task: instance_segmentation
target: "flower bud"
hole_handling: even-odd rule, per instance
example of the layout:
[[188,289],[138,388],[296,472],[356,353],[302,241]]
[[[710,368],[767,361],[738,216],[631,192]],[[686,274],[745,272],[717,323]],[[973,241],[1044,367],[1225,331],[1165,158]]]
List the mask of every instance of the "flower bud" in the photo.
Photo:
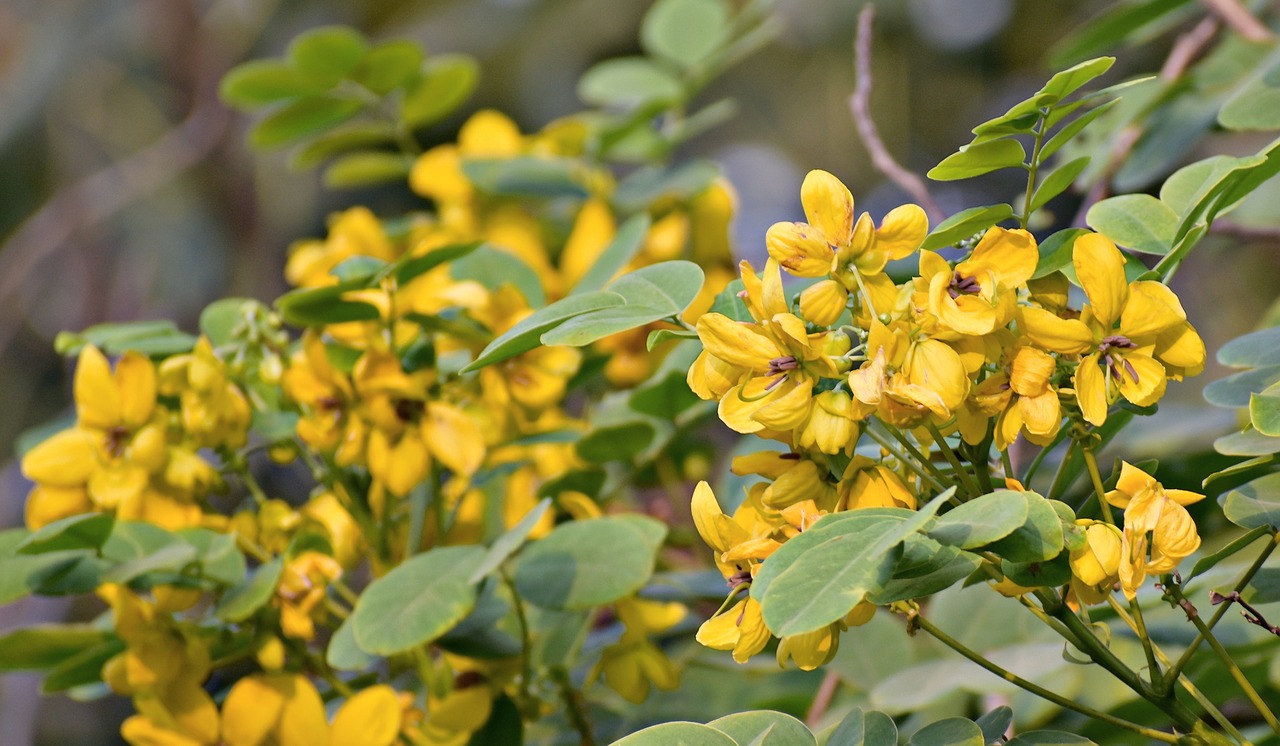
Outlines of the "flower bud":
[[1114,581],[1118,573],[1122,552],[1122,536],[1119,529],[1107,523],[1085,519],[1078,519],[1076,524],[1084,528],[1086,543],[1085,548],[1070,551],[1069,562],[1073,575],[1086,585],[1096,586]]
[[800,295],[800,310],[805,319],[816,325],[825,327],[834,323],[845,310],[848,297],[848,292],[842,284],[832,279],[826,279],[809,286]]

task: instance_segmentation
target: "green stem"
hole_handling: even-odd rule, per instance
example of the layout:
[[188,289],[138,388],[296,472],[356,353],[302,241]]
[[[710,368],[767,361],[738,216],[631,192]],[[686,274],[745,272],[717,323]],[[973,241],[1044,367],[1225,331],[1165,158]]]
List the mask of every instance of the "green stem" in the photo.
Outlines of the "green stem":
[[956,478],[971,498],[976,497],[983,494],[975,484],[955,453],[938,429],[931,421],[926,420],[925,425],[927,429],[952,467]]
[[1022,689],[1062,707],[1101,721],[1135,732],[1148,738],[1166,743],[1176,744],[1179,740],[1177,736],[1140,725],[1089,707],[1024,679],[992,662],[953,638],[935,626],[921,615],[917,614],[910,618],[914,624],[928,633],[945,645],[977,665]]
[[[1178,676],[1188,663],[1200,645],[1206,639],[1202,633],[1197,636],[1174,664],[1166,673],[1162,689],[1167,692],[1171,690]],[[1234,588],[1234,592],[1241,592],[1260,569],[1275,549],[1280,536],[1273,536],[1256,559],[1237,582]],[[1208,630],[1212,630],[1228,610],[1228,604],[1224,603],[1217,608],[1209,620],[1206,626]],[[1165,587],[1172,588],[1173,583],[1167,583]]]
[[878,429],[874,422],[865,429],[866,434],[884,449],[917,474],[925,481],[929,482],[934,489],[940,492],[944,489],[942,485],[941,477],[924,458],[914,446],[892,428],[885,428],[914,456],[914,460],[897,449]]
[[1148,677],[1153,687],[1159,687],[1162,677],[1162,673],[1157,659],[1156,650],[1145,625],[1140,606],[1135,598],[1129,601],[1129,605],[1132,616],[1135,631],[1138,637],[1142,642],[1148,665]]
[[[1208,643],[1245,695],[1259,712],[1273,732],[1280,734],[1280,722],[1264,701],[1229,653],[1203,621],[1198,614],[1188,614],[1188,618],[1196,627],[1200,634]],[[1186,599],[1178,585],[1171,585],[1166,589],[1180,604]]]
[[1027,228],[1032,210],[1032,199],[1035,187],[1035,183],[1040,163],[1040,154],[1046,129],[1045,124],[1045,112],[1041,111],[1039,125],[1036,129],[1034,143],[1030,161],[1027,165],[1028,175],[1027,187],[1023,213],[1020,220],[1020,227],[1025,230]]
[[[409,557],[415,555],[421,550],[427,507],[432,499],[438,499],[438,495],[434,495],[429,486],[430,481],[424,481],[413,488],[409,493],[408,500],[410,510],[408,535],[405,556]],[[433,471],[437,468],[433,466]]]
[[1096,459],[1091,448],[1084,446],[1082,450],[1083,457],[1105,521],[1110,524],[1115,525],[1114,517],[1110,505],[1106,499],[1106,493]]
[[532,679],[532,645],[530,629],[522,599],[516,588],[512,577],[506,569],[501,568],[501,577],[512,597],[512,602],[521,636],[521,679],[519,685],[518,700],[523,708],[530,700],[530,690]]
[[593,736],[582,695],[573,686],[567,670],[562,667],[558,666],[551,670],[551,676],[558,686],[565,705],[569,721],[578,732],[580,736],[580,746],[595,746],[596,742]]

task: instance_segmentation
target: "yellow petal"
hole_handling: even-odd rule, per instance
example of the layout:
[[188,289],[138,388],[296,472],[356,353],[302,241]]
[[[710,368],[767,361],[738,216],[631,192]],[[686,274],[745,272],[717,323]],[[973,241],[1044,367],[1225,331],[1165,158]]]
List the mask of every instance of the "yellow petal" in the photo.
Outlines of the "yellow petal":
[[431,403],[422,422],[422,433],[430,452],[454,473],[469,476],[479,469],[485,454],[484,436],[479,427],[465,412],[451,405],[440,403]]
[[100,458],[95,433],[79,428],[71,428],[55,434],[30,450],[21,460],[21,473],[28,479],[41,484],[59,487],[73,487],[85,484],[98,467]]
[[801,277],[824,277],[830,272],[834,255],[826,238],[818,229],[803,223],[779,222],[771,226],[766,233],[765,241],[769,256],[794,275]]
[[205,744],[217,742],[219,734],[219,712],[213,700],[198,683],[188,677],[184,677],[173,684],[158,691],[158,696],[174,720],[186,734]]
[[1046,310],[1034,307],[1022,307],[1019,312],[1019,323],[1021,330],[1031,342],[1045,349],[1065,354],[1082,354],[1089,351],[1094,346],[1094,336],[1086,324],[1077,319],[1064,319]]
[[93,507],[86,490],[83,486],[61,487],[46,485],[37,485],[28,495],[24,511],[25,524],[28,529],[34,531],[54,521],[92,511]]
[[885,215],[880,226],[876,231],[876,248],[886,252],[890,260],[903,259],[919,248],[928,233],[928,219],[924,209],[914,204],[906,204],[895,208]]
[[780,666],[784,666],[788,659],[792,659],[801,670],[813,670],[829,662],[837,653],[839,641],[839,632],[832,624],[809,633],[783,637],[778,645],[777,658]]
[[456,146],[450,144],[438,146],[427,151],[417,158],[410,172],[409,181],[410,188],[417,194],[442,202],[456,202],[470,198],[473,188],[461,171],[461,159]]
[[122,406],[119,389],[113,376],[107,359],[94,345],[86,345],[80,352],[74,380],[74,394],[80,424],[102,430],[117,426],[121,423]]
[[1050,377],[1054,371],[1056,362],[1050,355],[1032,347],[1024,346],[1018,350],[1011,367],[1010,384],[1013,391],[1022,396],[1037,396],[1046,390]]
[[813,284],[800,294],[800,311],[809,322],[819,326],[829,326],[835,322],[845,310],[849,294],[842,284],[834,280],[828,279]]
[[278,724],[287,694],[292,688],[292,676],[288,675],[247,676],[236,682],[224,701],[221,714],[222,726],[222,737],[227,746],[260,746],[265,743]]
[[387,685],[377,685],[363,690],[348,699],[336,714],[330,733],[329,743],[333,746],[390,746],[395,743],[401,727],[402,710],[396,691]]
[[140,715],[134,715],[125,720],[120,729],[121,736],[132,746],[203,746],[202,742],[170,729],[164,728],[154,722],[150,718]]
[[801,201],[809,224],[822,234],[822,239],[831,245],[839,245],[848,241],[853,228],[855,208],[853,196],[845,185],[831,173],[821,170],[812,170],[806,175],[801,187]]
[[691,502],[691,510],[695,527],[705,543],[718,553],[722,553],[747,539],[748,535],[740,526],[724,514],[711,488],[707,482],[701,480],[695,488]]
[[1162,283],[1154,281],[1136,281],[1130,284],[1128,301],[1125,305],[1120,318],[1120,325],[1122,333],[1132,338],[1143,337],[1156,334],[1186,321],[1186,315],[1176,295]]
[[1079,281],[1087,296],[1095,317],[1105,332],[1110,331],[1115,321],[1119,320],[1129,295],[1129,286],[1124,271],[1125,261],[1122,254],[1108,238],[1099,234],[1091,233],[1077,238],[1073,248],[1073,262]]
[[1018,409],[1026,429],[1029,433],[1042,437],[1056,435],[1061,423],[1061,413],[1057,392],[1051,389],[1047,389],[1042,393],[1035,396],[1022,396],[1018,402]]
[[293,687],[287,693],[285,701],[280,713],[280,720],[277,732],[280,746],[314,746],[328,741],[328,728],[323,701],[313,684],[300,674],[289,677]]
[[812,393],[813,381],[806,379],[790,380],[779,386],[761,401],[762,405],[752,414],[755,420],[770,429],[782,431],[791,430],[802,426],[809,417],[813,403]]
[[148,476],[143,469],[128,463],[119,463],[95,470],[88,482],[88,493],[98,507],[109,510],[123,505],[139,497],[147,486]]
[[157,387],[156,369],[149,359],[135,352],[130,351],[125,353],[117,364],[114,377],[119,394],[121,410],[121,424],[129,428],[137,428],[149,420],[154,410]]
[[1184,322],[1160,332],[1156,340],[1155,357],[1169,368],[1170,377],[1194,376],[1202,372],[1206,359],[1205,344],[1191,324]]
[[1100,426],[1105,422],[1109,405],[1106,378],[1108,374],[1101,366],[1099,355],[1095,353],[1081,360],[1074,376],[1074,385],[1078,404],[1086,421],[1096,426]]
[[968,392],[969,382],[963,363],[957,352],[943,342],[935,339],[928,339],[911,346],[906,367],[910,383],[929,389],[936,393],[949,410],[954,410],[962,404]]
[[712,355],[704,349],[691,366],[687,375],[687,382],[691,390],[702,399],[707,400],[718,399],[739,383],[744,371]]
[[461,153],[468,157],[488,158],[513,156],[519,153],[521,145],[521,134],[515,123],[504,114],[495,110],[487,109],[476,112],[464,124],[458,133],[458,147]]
[[566,283],[570,287],[577,283],[597,261],[616,232],[616,222],[606,200],[598,197],[593,197],[584,202],[575,219],[574,224],[560,256],[560,267]]
[[731,365],[761,373],[767,372],[771,360],[783,356],[776,344],[753,326],[741,324],[719,313],[710,313],[701,317],[697,323],[698,334],[709,353]]
[[1164,394],[1167,386],[1167,376],[1163,365],[1150,356],[1135,352],[1127,352],[1122,356],[1123,360],[1118,386],[1120,393],[1131,402],[1139,406],[1149,406],[1156,403]]
[[1015,288],[1024,285],[1034,272],[1039,259],[1039,254],[1034,237],[1027,231],[1019,229],[1005,229],[997,226],[988,230],[975,248],[971,256],[964,264],[972,262],[986,264],[994,269],[998,274],[998,282],[1006,287]]

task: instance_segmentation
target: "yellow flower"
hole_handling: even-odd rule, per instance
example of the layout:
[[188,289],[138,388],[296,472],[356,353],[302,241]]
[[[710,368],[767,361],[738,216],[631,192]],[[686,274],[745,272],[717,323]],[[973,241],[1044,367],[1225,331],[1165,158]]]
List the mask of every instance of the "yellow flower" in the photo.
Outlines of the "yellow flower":
[[21,461],[22,474],[38,484],[37,505],[28,515],[39,521],[83,512],[87,498],[97,510],[111,511],[142,500],[152,478],[162,476],[167,461],[166,412],[156,405],[156,369],[146,357],[130,351],[122,356],[113,372],[105,356],[97,348],[87,344],[81,351],[73,384],[78,416],[76,425],[49,438],[28,452]]
[[305,551],[295,557],[284,567],[275,594],[275,603],[281,610],[280,621],[282,630],[286,636],[310,640],[315,636],[314,619],[323,615],[326,610],[324,604],[330,583],[342,576],[342,566],[333,558],[315,551]]
[[738,602],[726,611],[709,619],[700,626],[695,638],[700,644],[715,650],[731,651],[734,662],[745,663],[753,656],[761,652],[771,639],[771,635],[764,623],[760,605],[755,599],[748,597]]
[[388,239],[379,220],[368,208],[359,206],[331,216],[328,237],[324,240],[310,240],[298,242],[291,247],[285,270],[286,280],[292,285],[300,287],[312,287],[336,284],[339,280],[329,272],[345,260],[355,256],[366,256],[387,261],[395,259],[396,249]]
[[159,373],[159,392],[165,395],[178,397],[181,403],[183,429],[200,446],[238,448],[245,444],[251,415],[249,404],[241,389],[229,380],[225,364],[216,356],[208,339],[202,336],[197,342],[192,353],[170,357],[162,363]]
[[1088,234],[1076,240],[1073,257],[1074,268],[1089,301],[1080,319],[1064,319],[1045,309],[1029,308],[1023,309],[1024,332],[1038,345],[1064,354],[1084,354],[1073,377],[1077,400],[1085,420],[1097,426],[1105,423],[1108,407],[1121,396],[1138,406],[1151,406],[1163,396],[1168,380],[1200,373],[1206,357],[1203,342],[1189,323],[1177,297],[1162,283],[1151,281],[1127,282],[1124,272],[1124,257],[1110,240],[1099,234]]
[[1109,504],[1124,509],[1123,553],[1118,572],[1125,596],[1132,599],[1147,575],[1171,572],[1180,561],[1198,548],[1201,541],[1194,522],[1184,506],[1202,500],[1204,495],[1184,490],[1166,489],[1150,475],[1124,461],[1116,489],[1106,493]]
[[840,636],[840,629],[837,622],[815,631],[781,638],[777,648],[776,655],[779,666],[785,667],[788,660],[793,660],[798,668],[807,671],[813,670],[831,661],[838,651]]
[[629,701],[637,704],[647,699],[651,686],[663,690],[673,690],[679,685],[679,668],[649,639],[650,635],[661,633],[678,624],[687,614],[687,610],[681,603],[650,601],[632,597],[618,601],[615,608],[619,619],[625,627],[619,642],[605,647],[596,669],[598,673],[602,673],[605,683]]
[[1044,446],[1052,442],[1059,430],[1062,419],[1057,389],[1049,382],[1057,363],[1048,353],[1029,346],[1022,346],[1014,353],[1008,384],[1011,394],[1007,407],[1000,412],[995,431],[997,449],[1006,450],[1021,433],[1033,444]]
[[241,679],[231,688],[224,703],[221,718],[224,743],[228,746],[265,746],[269,744],[329,746],[391,746],[399,738],[402,721],[402,705],[394,689],[385,685],[377,685],[364,689],[347,699],[338,710],[331,725],[327,722],[324,703],[314,685],[303,675],[284,673],[254,674]]
[[1069,565],[1075,579],[1088,586],[1109,586],[1117,580],[1122,554],[1122,534],[1116,527],[1101,521],[1085,519],[1078,519],[1075,524],[1084,530],[1084,543],[1081,548],[1069,551]]
[[851,452],[858,438],[859,429],[852,397],[847,392],[840,390],[831,390],[817,395],[808,420],[799,434],[797,445],[804,448],[815,448],[820,452],[833,455],[843,452]]
[[984,335],[1006,325],[1012,319],[1016,305],[1018,288],[1024,285],[1034,272],[1039,256],[1034,238],[1026,231],[993,227],[986,232],[970,256],[953,269],[934,252],[921,252],[920,271],[929,288],[929,310],[945,326],[963,335]]
[[350,378],[337,370],[329,360],[324,343],[319,334],[309,333],[303,337],[300,349],[295,353],[283,375],[283,387],[286,394],[301,406],[302,414],[297,425],[298,436],[305,443],[318,451],[327,452],[336,450],[335,459],[339,466],[348,466],[363,459],[368,427],[354,414],[355,392]]
[[858,455],[851,459],[838,486],[841,509],[850,510],[872,507],[894,507],[914,510],[917,506],[917,498],[897,474],[885,466],[865,456]]

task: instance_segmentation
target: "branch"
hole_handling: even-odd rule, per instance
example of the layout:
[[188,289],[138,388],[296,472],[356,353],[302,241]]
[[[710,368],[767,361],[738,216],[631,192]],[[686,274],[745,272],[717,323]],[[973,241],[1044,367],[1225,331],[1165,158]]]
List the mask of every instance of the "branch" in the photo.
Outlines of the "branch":
[[923,207],[933,222],[941,222],[946,216],[933,198],[922,178],[899,164],[887,150],[870,115],[870,99],[872,84],[871,53],[872,29],[875,11],[873,4],[867,3],[859,14],[855,40],[855,59],[857,71],[855,90],[850,99],[850,107],[855,125],[875,168],[911,195],[913,199]]
[[1275,37],[1272,31],[1251,14],[1238,0],[1201,0],[1202,4],[1212,13],[1239,35],[1251,42],[1262,43],[1273,41]]

